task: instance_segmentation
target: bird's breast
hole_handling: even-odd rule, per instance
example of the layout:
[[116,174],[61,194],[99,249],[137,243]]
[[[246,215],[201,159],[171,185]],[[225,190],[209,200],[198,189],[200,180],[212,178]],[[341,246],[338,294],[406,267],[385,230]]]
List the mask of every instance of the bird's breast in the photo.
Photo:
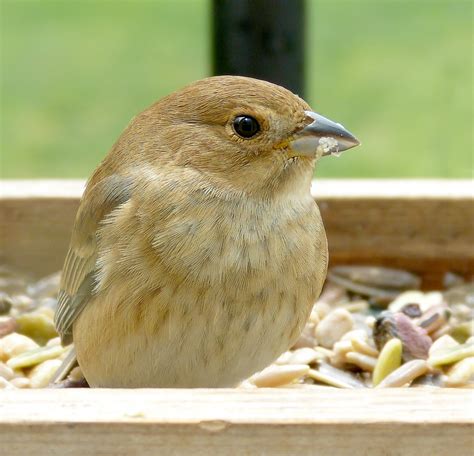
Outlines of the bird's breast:
[[264,203],[245,201],[216,201],[205,204],[189,204],[171,217],[163,217],[156,221],[151,242],[153,249],[171,274],[182,275],[185,281],[211,285],[232,284],[242,292],[242,286],[249,286],[251,282],[280,277],[283,272],[290,269],[301,272],[306,268],[311,269],[310,261],[315,259],[315,251],[319,249],[317,238],[323,230],[322,223],[316,206],[311,199],[297,204]]
[[[168,207],[157,217],[133,200],[116,213],[101,235],[101,250],[99,262],[102,266],[94,312],[89,318],[115,321],[113,335],[103,328],[97,329],[97,339],[92,342],[91,327],[86,315],[78,322],[84,326],[88,325],[90,350],[99,345],[114,344],[117,337],[121,340],[121,354],[137,371],[149,373],[143,384],[161,386],[231,386],[271,362],[297,338],[320,291],[326,270],[327,250],[325,234],[317,207],[311,199],[290,204],[215,201],[193,204],[197,197],[188,199],[188,203],[168,201]],[[132,377],[116,386],[134,386],[139,385]],[[98,364],[107,362],[108,353]],[[100,378],[95,384],[105,384]]]

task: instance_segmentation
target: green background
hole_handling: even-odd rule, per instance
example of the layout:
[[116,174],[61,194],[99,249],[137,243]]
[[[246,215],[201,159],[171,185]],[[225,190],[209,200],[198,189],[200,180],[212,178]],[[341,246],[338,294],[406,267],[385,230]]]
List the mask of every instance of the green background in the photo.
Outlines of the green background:
[[[190,82],[210,74],[210,2],[202,0],[148,1],[47,1],[1,0],[1,175],[8,178],[51,177],[87,177],[95,167],[133,116],[162,96]],[[346,153],[340,159],[324,159],[318,168],[319,177],[467,177],[472,176],[473,130],[472,68],[473,9],[471,1],[389,0],[370,1],[308,0],[307,37],[307,99],[316,111],[345,125],[361,139],[362,146]]]

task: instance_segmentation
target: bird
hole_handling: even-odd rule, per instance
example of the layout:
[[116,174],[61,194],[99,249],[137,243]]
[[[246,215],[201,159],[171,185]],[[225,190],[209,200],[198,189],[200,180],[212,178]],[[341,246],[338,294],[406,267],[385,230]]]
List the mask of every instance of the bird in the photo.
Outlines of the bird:
[[63,345],[74,344],[74,355],[90,388],[166,388],[233,387],[265,367],[295,343],[303,329],[324,282],[328,263],[327,239],[319,210],[310,192],[315,163],[322,157],[358,146],[358,139],[341,125],[315,113],[304,100],[281,86],[244,76],[214,76],[199,80],[157,101],[132,120],[88,180],[78,210],[62,272],[55,323]]

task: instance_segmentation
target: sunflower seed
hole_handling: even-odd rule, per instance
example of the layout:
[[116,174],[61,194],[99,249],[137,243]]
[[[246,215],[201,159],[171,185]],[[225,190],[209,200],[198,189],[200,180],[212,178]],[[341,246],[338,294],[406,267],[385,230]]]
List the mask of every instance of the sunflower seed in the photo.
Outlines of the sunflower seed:
[[473,378],[474,374],[474,357],[467,357],[452,366],[448,373],[447,378],[445,382],[446,385],[451,387],[456,386],[462,386],[466,384]]
[[307,374],[310,369],[308,365],[301,365],[294,364],[290,365],[273,365],[254,375],[249,380],[250,382],[259,387],[274,387],[289,384]]
[[393,338],[385,344],[380,353],[373,371],[373,383],[375,387],[382,382],[385,378],[398,368],[401,364],[403,346],[401,340]]
[[416,378],[424,374],[428,371],[429,367],[428,363],[424,360],[413,360],[404,364],[390,374],[381,382],[376,386],[379,388],[396,387],[400,387],[408,384]]

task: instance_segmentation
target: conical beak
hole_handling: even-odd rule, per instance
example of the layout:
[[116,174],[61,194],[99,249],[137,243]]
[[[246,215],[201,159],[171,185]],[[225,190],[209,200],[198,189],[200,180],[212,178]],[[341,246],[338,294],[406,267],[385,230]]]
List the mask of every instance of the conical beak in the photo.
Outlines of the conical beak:
[[360,144],[356,137],[341,125],[311,111],[305,111],[307,117],[314,120],[295,134],[290,144],[293,151],[299,155],[316,156],[317,152],[322,152],[322,156],[336,154],[354,147]]

